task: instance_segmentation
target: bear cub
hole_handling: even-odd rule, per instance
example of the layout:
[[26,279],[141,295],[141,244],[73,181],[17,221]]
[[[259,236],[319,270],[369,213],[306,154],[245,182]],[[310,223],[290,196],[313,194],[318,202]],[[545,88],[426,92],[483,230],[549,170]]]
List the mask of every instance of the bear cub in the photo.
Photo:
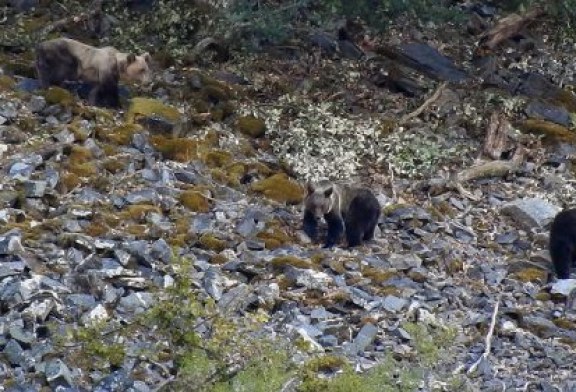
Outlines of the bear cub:
[[88,99],[89,105],[120,107],[118,86],[119,80],[136,81],[143,83],[147,83],[151,81],[150,56],[147,52],[138,56],[131,53],[123,53],[110,46],[97,48],[69,38],[57,38],[39,43],[36,47],[36,70],[41,87],[45,89],[52,85],[61,86],[66,81],[82,81],[92,85]]
[[361,245],[362,241],[368,241],[373,239],[375,229],[379,219],[381,210],[378,201],[370,189],[337,184],[327,181],[322,181],[315,184],[307,183],[307,195],[304,202],[303,230],[313,241],[317,241],[318,231],[318,222],[322,217],[327,223],[327,235],[324,247],[329,248],[338,244],[344,233],[346,238],[348,247],[353,247]]

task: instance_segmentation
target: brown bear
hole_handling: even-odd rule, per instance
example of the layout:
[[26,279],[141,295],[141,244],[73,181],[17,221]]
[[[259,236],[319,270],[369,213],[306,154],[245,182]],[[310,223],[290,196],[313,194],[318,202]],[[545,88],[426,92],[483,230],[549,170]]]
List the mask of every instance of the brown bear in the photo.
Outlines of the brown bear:
[[124,53],[110,46],[97,48],[69,38],[57,38],[39,43],[36,48],[36,69],[41,87],[46,88],[52,85],[61,85],[65,81],[80,81],[92,84],[88,99],[89,105],[119,107],[119,98],[118,83],[121,78],[126,80],[147,83],[151,81],[150,56],[147,52],[140,55]]

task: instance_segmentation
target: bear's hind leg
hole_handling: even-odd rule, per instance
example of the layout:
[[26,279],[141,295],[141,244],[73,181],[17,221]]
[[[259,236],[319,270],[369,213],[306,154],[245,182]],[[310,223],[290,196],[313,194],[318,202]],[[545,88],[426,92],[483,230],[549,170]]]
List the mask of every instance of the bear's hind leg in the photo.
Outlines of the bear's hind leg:
[[369,224],[365,232],[364,233],[363,240],[366,241],[371,241],[374,237],[374,235],[378,220],[378,217],[375,217]]

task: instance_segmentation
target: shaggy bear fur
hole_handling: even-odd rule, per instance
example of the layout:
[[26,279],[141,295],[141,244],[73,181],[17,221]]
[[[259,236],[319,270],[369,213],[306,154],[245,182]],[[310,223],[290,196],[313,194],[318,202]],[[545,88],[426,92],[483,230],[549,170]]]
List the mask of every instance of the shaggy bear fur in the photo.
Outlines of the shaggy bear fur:
[[335,184],[327,181],[323,181],[316,184],[308,184],[307,189],[308,193],[304,202],[303,230],[313,241],[317,241],[318,231],[318,220],[323,217],[327,224],[327,237],[324,247],[329,248],[338,244],[343,233],[345,233],[348,247],[354,247],[359,245],[364,241],[368,241],[374,238],[374,232],[380,216],[380,204],[370,189]]
[[97,48],[69,38],[57,38],[39,43],[36,48],[36,69],[41,87],[46,88],[52,85],[62,86],[64,81],[83,81],[93,85],[88,98],[89,104],[101,106],[119,107],[119,100],[118,85],[120,78],[145,83],[149,82],[151,78],[151,71],[149,66],[150,56],[147,52],[139,56],[121,52],[112,47]]
[[576,209],[570,209],[559,212],[555,217],[550,229],[549,248],[551,257],[556,274],[559,279],[567,279],[570,275],[570,269],[576,260]]

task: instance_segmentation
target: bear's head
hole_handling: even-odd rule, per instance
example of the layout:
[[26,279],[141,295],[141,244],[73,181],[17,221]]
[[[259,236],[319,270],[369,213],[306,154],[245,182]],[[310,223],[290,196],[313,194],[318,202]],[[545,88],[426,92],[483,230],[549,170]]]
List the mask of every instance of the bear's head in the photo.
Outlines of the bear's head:
[[125,58],[119,59],[120,78],[131,81],[136,81],[142,83],[149,83],[152,78],[152,73],[150,67],[151,57],[147,52],[140,55],[136,55],[132,53],[125,56]]

